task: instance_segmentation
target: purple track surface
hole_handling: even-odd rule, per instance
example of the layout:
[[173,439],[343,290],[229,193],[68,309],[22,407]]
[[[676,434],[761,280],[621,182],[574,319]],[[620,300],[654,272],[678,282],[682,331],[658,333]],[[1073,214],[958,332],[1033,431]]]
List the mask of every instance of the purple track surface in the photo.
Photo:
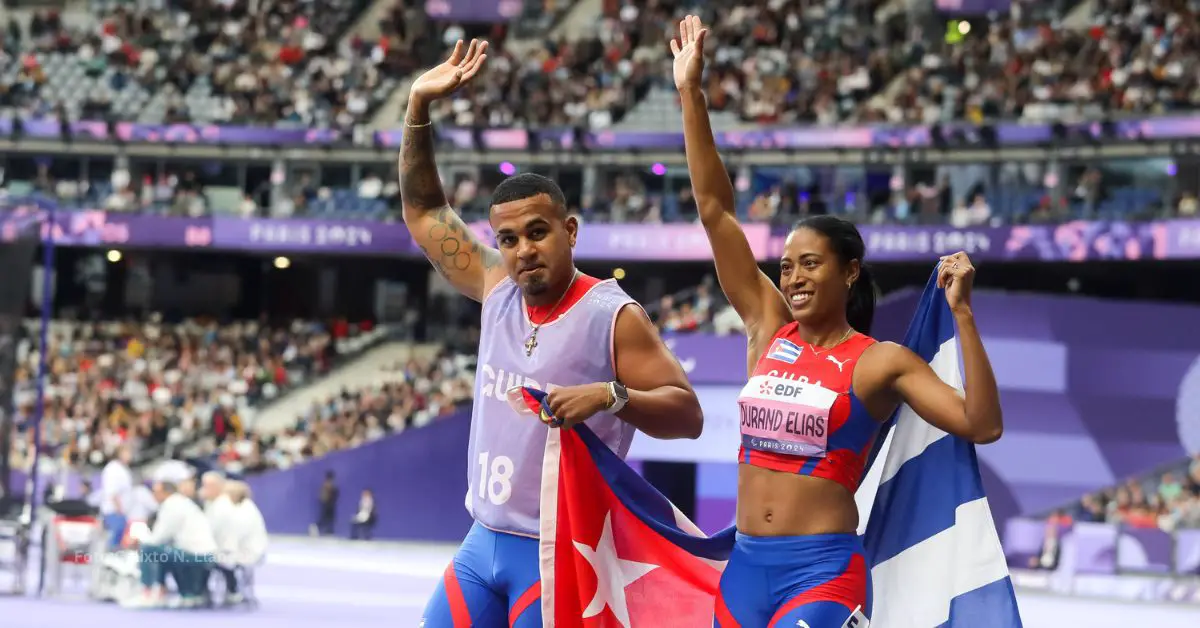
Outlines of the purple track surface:
[[[257,573],[257,590],[261,605],[255,610],[130,610],[111,604],[100,604],[69,596],[51,599],[0,597],[0,625],[27,628],[77,628],[82,626],[120,627],[133,626],[135,622],[150,621],[158,628],[307,628],[351,626],[355,628],[417,628],[424,605],[455,549],[445,545],[385,543],[353,543],[345,541],[273,538],[267,562]],[[1091,628],[1127,628],[1131,626],[1200,626],[1200,607],[1125,603],[1021,592],[1020,601],[1025,628],[1058,628],[1064,626],[1087,626]]]
[[[205,626],[228,628],[308,628],[349,624],[359,628],[378,626],[392,628],[417,627],[424,605],[453,554],[455,547],[443,545],[356,542],[291,538],[273,539],[266,564],[258,569],[255,587],[260,604],[257,609],[177,610],[133,610],[86,600],[70,574],[63,579],[68,593],[52,598],[0,597],[0,617],[19,618],[21,628],[78,628],[84,621],[93,626],[122,626],[134,621],[152,621],[161,628],[186,628]],[[36,573],[27,582],[35,589]],[[0,618],[0,626],[9,624]]]

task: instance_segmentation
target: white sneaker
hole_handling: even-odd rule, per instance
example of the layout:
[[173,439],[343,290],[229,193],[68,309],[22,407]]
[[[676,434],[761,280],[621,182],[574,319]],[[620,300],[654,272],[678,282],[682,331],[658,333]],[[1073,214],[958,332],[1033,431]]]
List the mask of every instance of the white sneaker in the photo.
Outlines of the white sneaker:
[[157,595],[147,592],[143,592],[134,596],[122,600],[120,605],[124,608],[137,609],[146,609],[163,608],[165,605],[165,600],[162,595]]

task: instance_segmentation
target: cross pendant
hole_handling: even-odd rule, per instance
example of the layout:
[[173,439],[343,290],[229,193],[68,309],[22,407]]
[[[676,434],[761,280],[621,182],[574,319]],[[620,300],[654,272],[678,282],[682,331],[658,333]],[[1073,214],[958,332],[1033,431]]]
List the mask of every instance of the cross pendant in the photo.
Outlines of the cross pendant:
[[525,342],[524,346],[527,357],[530,357],[534,349],[538,345],[536,337],[536,330]]

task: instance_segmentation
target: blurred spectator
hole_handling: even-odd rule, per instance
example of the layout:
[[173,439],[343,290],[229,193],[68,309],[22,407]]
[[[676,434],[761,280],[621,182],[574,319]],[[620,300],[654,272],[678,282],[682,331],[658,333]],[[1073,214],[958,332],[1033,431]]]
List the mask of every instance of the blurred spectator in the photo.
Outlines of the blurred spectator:
[[662,332],[687,333],[700,332],[726,334],[741,331],[741,321],[724,300],[723,294],[717,291],[718,296],[714,296],[714,277],[706,276],[698,286],[684,290],[678,293],[662,297],[656,307],[648,308],[651,319]]
[[1073,522],[1070,516],[1062,511],[1056,511],[1046,520],[1046,532],[1044,537],[1042,550],[1039,555],[1031,559],[1031,567],[1049,570],[1054,569],[1057,565],[1061,550],[1060,538],[1063,532],[1069,529]]
[[184,607],[199,606],[206,587],[207,564],[211,563],[217,548],[208,519],[194,500],[177,491],[175,486],[162,482],[154,484],[155,495],[160,504],[154,525],[148,535],[138,539],[142,590],[141,595],[122,603],[127,606],[141,608],[161,607],[166,603],[165,578],[169,573],[176,584]]
[[128,511],[132,505],[133,491],[133,477],[129,466],[133,456],[127,446],[118,447],[115,457],[105,465],[101,478],[101,488],[102,494],[100,510],[103,520],[103,526],[108,535],[108,548],[119,548],[128,520]]
[[[235,587],[237,583],[236,577],[231,579],[232,571],[237,567],[252,568],[262,561],[268,547],[268,534],[262,514],[251,498],[250,488],[244,481],[227,481],[225,489],[233,505],[231,519],[231,527],[233,534],[230,540],[232,552],[220,557],[219,568],[226,573],[227,588],[231,582]],[[226,603],[239,604],[244,598],[243,591],[227,589]]]
[[350,538],[352,539],[371,540],[374,528],[377,522],[374,500],[372,491],[364,489],[361,495],[357,512],[352,520]]
[[330,470],[326,472],[325,478],[319,490],[318,499],[318,519],[311,529],[312,535],[328,535],[333,533],[333,529],[336,518],[336,506],[340,490],[336,484],[334,471]]

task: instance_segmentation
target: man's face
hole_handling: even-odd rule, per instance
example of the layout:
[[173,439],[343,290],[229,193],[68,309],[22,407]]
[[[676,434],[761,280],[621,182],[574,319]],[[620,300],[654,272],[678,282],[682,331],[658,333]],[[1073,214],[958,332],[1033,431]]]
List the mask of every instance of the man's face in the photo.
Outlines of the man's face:
[[211,479],[202,480],[201,494],[201,498],[206,501],[211,501],[217,498],[220,494],[222,488],[217,480]]
[[578,230],[578,222],[573,218],[563,218],[563,209],[554,204],[548,195],[541,194],[529,198],[492,206],[490,221],[508,273],[526,296],[537,297],[553,286],[562,283],[573,271],[572,249]]

